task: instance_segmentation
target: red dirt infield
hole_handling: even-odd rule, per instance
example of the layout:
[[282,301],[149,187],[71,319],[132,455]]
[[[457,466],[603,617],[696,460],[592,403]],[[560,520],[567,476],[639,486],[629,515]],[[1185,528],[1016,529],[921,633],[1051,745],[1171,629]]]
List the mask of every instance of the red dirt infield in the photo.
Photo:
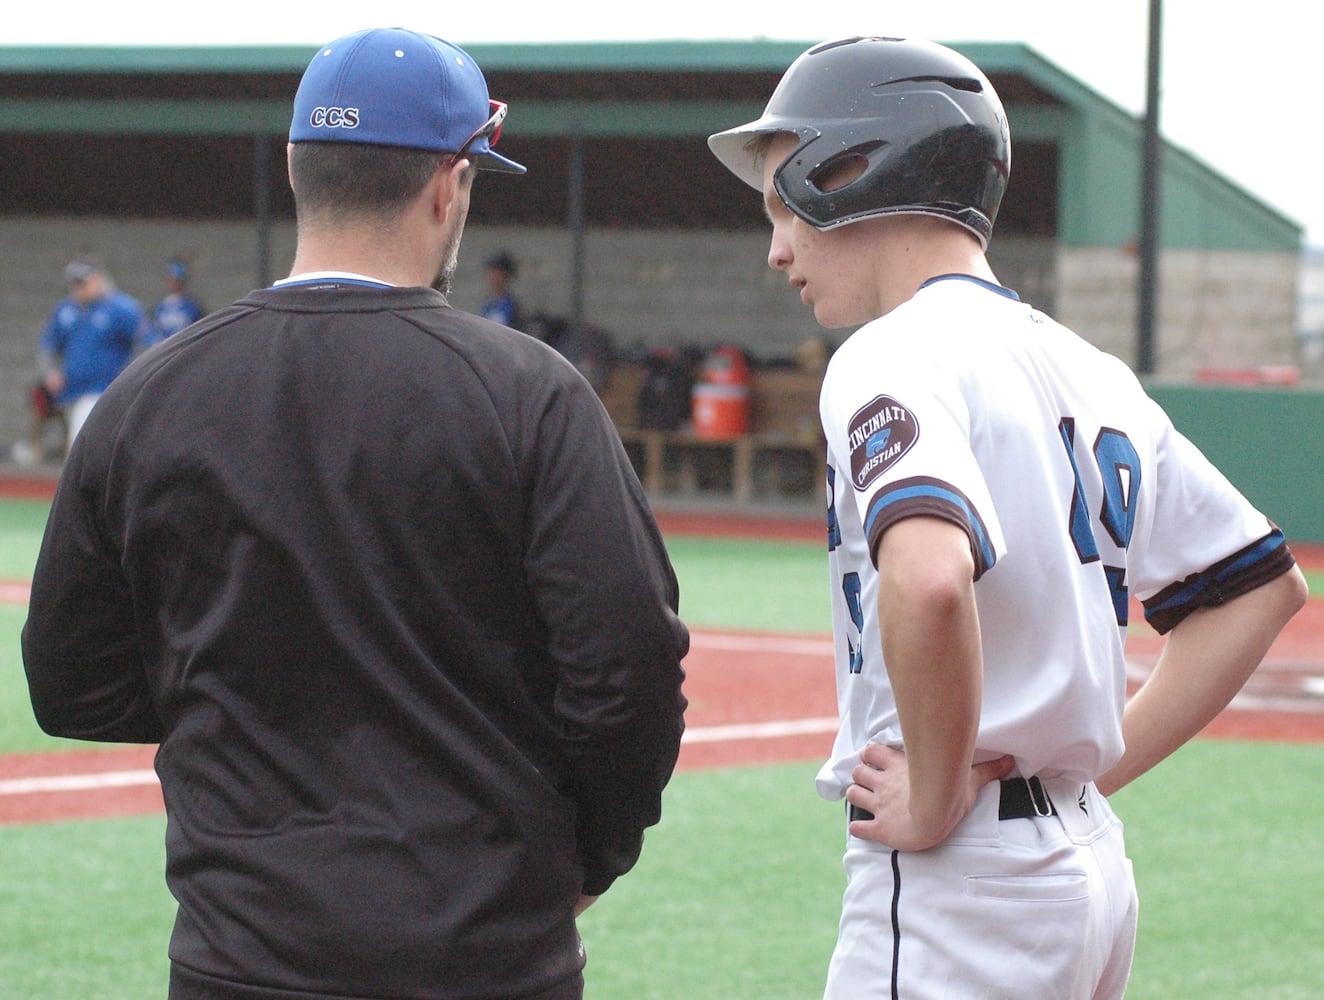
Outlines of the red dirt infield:
[[[678,767],[685,769],[822,759],[831,747],[836,713],[830,636],[695,631],[686,664],[687,730]],[[118,747],[0,756],[0,825],[161,812],[161,794],[151,769],[154,747]],[[1324,742],[1324,601],[1312,600],[1288,627],[1239,698],[1204,733],[1211,737]],[[696,535],[820,542],[825,532],[820,517],[659,511],[658,520],[667,536]],[[1163,641],[1142,627],[1135,630],[1129,645],[1138,682]],[[1304,566],[1324,568],[1324,547],[1293,546]],[[0,482],[0,495],[15,496],[6,483]]]

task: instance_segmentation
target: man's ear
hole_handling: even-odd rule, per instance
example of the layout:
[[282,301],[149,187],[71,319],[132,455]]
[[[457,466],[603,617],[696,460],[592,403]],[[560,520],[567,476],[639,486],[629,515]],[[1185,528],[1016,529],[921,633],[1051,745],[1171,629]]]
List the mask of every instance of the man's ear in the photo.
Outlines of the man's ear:
[[439,222],[445,222],[454,211],[463,213],[467,191],[470,182],[472,160],[462,159],[453,162],[448,159],[439,168],[434,180],[434,212]]

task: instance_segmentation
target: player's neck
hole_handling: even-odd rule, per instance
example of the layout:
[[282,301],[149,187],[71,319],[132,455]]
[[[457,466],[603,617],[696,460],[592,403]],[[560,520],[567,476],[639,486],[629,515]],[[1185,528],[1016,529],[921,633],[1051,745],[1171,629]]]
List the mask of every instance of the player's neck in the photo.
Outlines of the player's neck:
[[968,275],[996,284],[997,279],[978,241],[973,237],[940,220],[918,219],[911,217],[920,223],[893,234],[879,260],[880,300],[885,314],[913,297],[922,285],[934,277],[957,274]]
[[369,275],[390,284],[408,287],[430,285],[436,270],[429,270],[427,260],[401,252],[407,241],[384,241],[358,238],[352,232],[314,233],[301,232],[290,274],[333,272]]

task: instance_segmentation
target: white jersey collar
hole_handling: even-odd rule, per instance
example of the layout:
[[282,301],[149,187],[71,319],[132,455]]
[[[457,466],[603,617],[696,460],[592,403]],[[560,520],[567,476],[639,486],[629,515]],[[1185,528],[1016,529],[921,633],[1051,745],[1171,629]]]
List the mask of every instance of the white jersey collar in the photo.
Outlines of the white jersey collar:
[[387,288],[396,287],[392,283],[366,275],[351,272],[333,271],[315,271],[299,273],[274,282],[271,287],[275,288],[296,285],[308,285],[334,283],[345,284],[354,284],[375,287]]

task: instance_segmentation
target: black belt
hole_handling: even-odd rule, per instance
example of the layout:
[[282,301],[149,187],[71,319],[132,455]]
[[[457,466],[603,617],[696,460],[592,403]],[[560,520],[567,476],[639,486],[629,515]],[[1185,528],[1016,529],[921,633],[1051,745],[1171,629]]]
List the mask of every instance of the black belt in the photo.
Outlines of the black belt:
[[[1000,782],[999,820],[1023,819],[1056,815],[1057,811],[1038,777],[1005,779]],[[848,821],[865,821],[873,819],[873,814],[853,804],[848,804]]]

